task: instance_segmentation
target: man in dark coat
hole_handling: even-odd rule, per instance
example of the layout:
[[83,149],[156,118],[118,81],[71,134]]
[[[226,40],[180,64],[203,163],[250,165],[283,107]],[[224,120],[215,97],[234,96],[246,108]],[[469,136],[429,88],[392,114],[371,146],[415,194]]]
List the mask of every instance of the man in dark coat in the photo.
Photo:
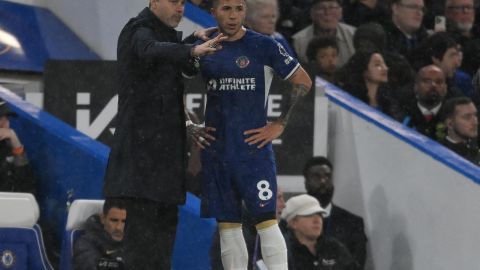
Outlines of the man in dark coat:
[[364,231],[364,223],[362,218],[332,203],[334,188],[332,176],[333,172],[333,167],[330,161],[324,157],[319,156],[311,158],[307,161],[304,167],[303,174],[305,178],[305,187],[308,194],[316,198],[325,211],[323,215],[323,235],[335,238],[345,246],[349,251],[360,268],[363,269],[366,261],[366,246],[367,238]]
[[440,115],[441,109],[446,99],[447,93],[447,87],[445,75],[441,69],[434,65],[429,65],[422,68],[417,72],[414,88],[414,99],[413,99],[404,105],[404,109],[406,117],[403,121],[404,124],[435,140],[441,139],[443,131],[443,128],[440,121]]
[[73,270],[79,270],[114,269],[123,269],[121,259],[120,249],[124,233],[124,229],[126,217],[125,205],[123,200],[113,199],[107,199],[104,205],[102,215],[95,214],[90,217],[83,226],[85,233],[74,243],[73,260]]
[[423,0],[391,0],[391,20],[382,25],[384,25],[385,32],[387,33],[387,51],[398,53],[407,57],[409,56],[411,51],[417,47],[421,42],[424,39],[428,36],[426,29],[422,24],[422,21],[425,9]]
[[[178,218],[177,206],[185,202],[185,146],[186,118],[184,114],[182,74],[193,75],[196,66],[195,57],[214,52],[222,47],[217,45],[221,40],[221,36],[196,46],[186,44],[181,41],[181,33],[174,29],[179,23],[183,16],[185,1],[150,0],[149,7],[127,23],[119,36],[117,49],[118,67],[119,111],[117,117],[117,127],[105,177],[104,196],[109,197],[124,198],[127,203],[128,219],[126,224],[125,241],[125,261],[128,269],[170,269],[170,261],[173,248]],[[208,31],[199,31],[188,37],[188,41],[195,41],[195,37],[205,38]]]
[[447,128],[447,136],[442,140],[440,142],[451,150],[480,167],[480,152],[477,144],[478,132],[478,112],[472,100],[466,97],[456,97],[445,102],[443,113],[444,122]]
[[7,192],[23,192],[35,194],[35,179],[31,168],[28,161],[26,153],[22,144],[15,131],[10,126],[9,117],[17,117],[16,113],[10,110],[7,104],[4,100],[0,99],[0,191]]

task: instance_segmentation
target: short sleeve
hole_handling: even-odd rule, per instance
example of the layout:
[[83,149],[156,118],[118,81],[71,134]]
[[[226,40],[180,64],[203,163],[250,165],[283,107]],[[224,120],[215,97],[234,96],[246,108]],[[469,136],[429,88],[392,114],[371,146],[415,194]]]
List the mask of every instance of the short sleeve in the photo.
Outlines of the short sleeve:
[[268,57],[270,64],[273,69],[281,78],[285,80],[289,79],[292,74],[297,70],[300,65],[297,59],[290,55],[284,47],[278,42],[272,39],[266,39],[266,46],[264,46],[266,54]]

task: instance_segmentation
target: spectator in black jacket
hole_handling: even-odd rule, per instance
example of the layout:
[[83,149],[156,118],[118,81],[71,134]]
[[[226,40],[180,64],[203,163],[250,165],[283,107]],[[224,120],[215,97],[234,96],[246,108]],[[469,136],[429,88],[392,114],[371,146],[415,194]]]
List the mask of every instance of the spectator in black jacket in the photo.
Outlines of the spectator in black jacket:
[[36,194],[34,174],[29,164],[25,150],[21,142],[14,129],[10,128],[10,122],[9,117],[15,117],[18,115],[12,111],[4,100],[0,99],[0,191],[7,192],[22,192]]
[[466,97],[459,97],[457,98],[453,98],[445,102],[443,110],[443,115],[446,127],[447,127],[447,136],[440,142],[444,145],[461,156],[478,166],[480,166],[480,152],[477,144],[478,132],[478,112],[472,100]]
[[73,266],[74,270],[118,269],[122,269],[123,265],[120,252],[120,248],[123,240],[125,222],[127,214],[124,201],[116,199],[107,199],[104,204],[102,215],[95,214],[88,219],[83,226],[85,233],[74,243],[73,260]]
[[419,132],[435,140],[441,139],[443,126],[440,120],[440,112],[445,100],[447,92],[447,87],[445,75],[441,69],[434,65],[429,65],[420,69],[416,75],[415,84],[413,89],[415,98],[403,105],[406,117],[402,122],[406,125],[415,129]]
[[333,171],[333,166],[329,160],[325,157],[317,156],[308,160],[305,165],[303,170],[303,174],[305,178],[305,187],[308,194],[316,198],[325,211],[323,222],[323,235],[334,237],[346,246],[359,266],[363,269],[366,259],[366,246],[367,238],[364,232],[364,223],[362,218],[334,204],[332,200],[334,193],[334,186],[332,177]]
[[286,202],[286,206],[282,213],[282,219],[287,221],[289,230],[288,245],[292,254],[293,264],[293,269],[298,270],[347,270],[361,269],[345,246],[335,238],[323,233],[323,220],[322,215],[326,215],[326,211],[320,205],[316,198],[307,194],[303,194],[291,198]]
[[425,10],[424,1],[422,0],[391,0],[391,21],[389,21],[384,25],[385,31],[387,34],[387,50],[407,56],[411,50],[418,46],[423,39],[427,37],[427,30],[422,26],[422,21]]

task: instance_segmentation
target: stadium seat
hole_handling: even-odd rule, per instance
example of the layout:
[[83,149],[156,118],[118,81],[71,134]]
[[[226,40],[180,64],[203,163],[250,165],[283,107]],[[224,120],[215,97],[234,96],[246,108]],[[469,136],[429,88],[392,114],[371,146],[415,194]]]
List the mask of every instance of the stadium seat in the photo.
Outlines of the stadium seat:
[[39,216],[39,207],[33,195],[25,193],[10,193],[0,192],[0,269],[18,270],[53,270],[46,254],[40,227],[37,223]]
[[102,213],[103,206],[104,202],[103,200],[75,200],[71,205],[69,210],[66,227],[63,239],[62,246],[60,262],[60,270],[71,270],[72,268],[73,247],[75,240],[79,238],[83,233],[83,225],[86,220],[93,214],[98,214]]

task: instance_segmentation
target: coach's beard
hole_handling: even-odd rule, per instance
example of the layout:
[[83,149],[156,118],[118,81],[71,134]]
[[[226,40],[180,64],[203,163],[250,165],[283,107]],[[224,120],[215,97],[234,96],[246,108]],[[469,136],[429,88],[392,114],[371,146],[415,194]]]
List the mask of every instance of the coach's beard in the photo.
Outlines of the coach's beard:
[[319,189],[308,192],[308,194],[315,197],[319,202],[322,207],[322,208],[326,208],[331,202],[333,197],[334,191],[334,187],[330,187],[332,188],[320,189]]

